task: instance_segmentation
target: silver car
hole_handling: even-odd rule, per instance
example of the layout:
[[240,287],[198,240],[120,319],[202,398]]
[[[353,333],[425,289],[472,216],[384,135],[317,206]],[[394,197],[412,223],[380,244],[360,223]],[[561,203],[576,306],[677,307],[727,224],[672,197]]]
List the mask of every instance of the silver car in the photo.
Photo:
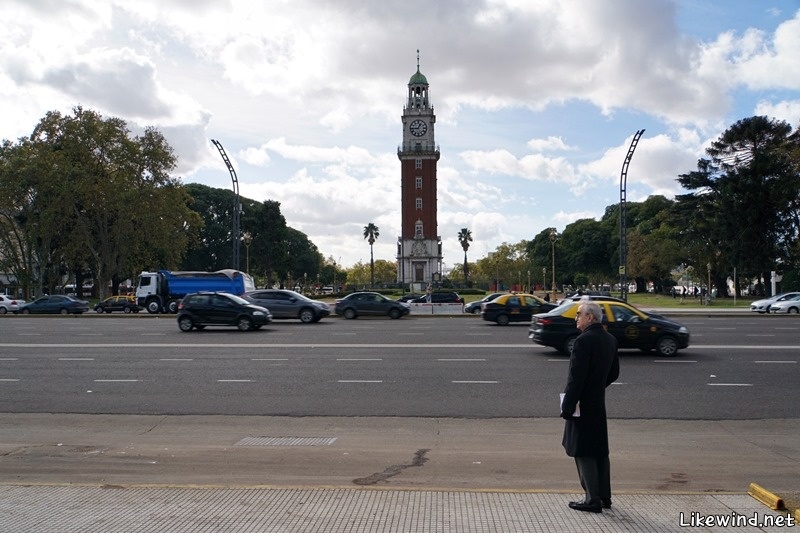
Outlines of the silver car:
[[800,292],[785,292],[787,293],[782,293],[769,298],[755,301],[750,304],[750,311],[761,313],[769,313],[771,305],[793,298],[800,295]]
[[268,289],[247,291],[242,297],[250,302],[268,309],[272,315],[273,319],[298,319],[304,323],[310,323],[317,322],[330,314],[330,308],[327,303],[316,301],[292,290]]
[[16,299],[11,297],[7,295],[0,295],[0,314],[13,313],[18,313],[19,307],[26,303],[26,301],[21,299]]
[[770,313],[784,313],[795,314],[800,313],[800,295],[794,297],[776,302],[770,305],[769,310]]

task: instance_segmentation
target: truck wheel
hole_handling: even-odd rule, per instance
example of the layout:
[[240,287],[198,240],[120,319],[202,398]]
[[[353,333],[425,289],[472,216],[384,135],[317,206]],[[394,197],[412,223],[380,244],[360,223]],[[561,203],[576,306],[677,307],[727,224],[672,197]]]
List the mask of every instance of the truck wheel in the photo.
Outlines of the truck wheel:
[[191,318],[187,316],[183,316],[178,321],[179,329],[182,331],[187,332],[191,331],[193,327],[193,322]]
[[161,309],[160,302],[157,300],[150,300],[146,305],[147,311],[152,314],[155,314],[160,313]]
[[299,317],[302,323],[310,323],[315,321],[315,316],[312,310],[308,308],[305,308],[300,311]]
[[177,313],[179,301],[173,300],[168,303],[167,308],[168,312],[171,313]]
[[237,322],[237,328],[241,331],[248,331],[253,328],[252,321],[247,317],[240,317]]

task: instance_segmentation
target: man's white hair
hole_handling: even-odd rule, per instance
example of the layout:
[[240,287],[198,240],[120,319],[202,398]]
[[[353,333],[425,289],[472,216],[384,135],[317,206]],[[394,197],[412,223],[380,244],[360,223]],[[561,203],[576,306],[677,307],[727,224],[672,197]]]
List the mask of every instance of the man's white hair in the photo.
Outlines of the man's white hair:
[[603,316],[603,312],[599,304],[592,300],[587,296],[583,296],[579,301],[579,306],[583,306],[585,311],[589,314],[593,316],[593,322],[601,323]]

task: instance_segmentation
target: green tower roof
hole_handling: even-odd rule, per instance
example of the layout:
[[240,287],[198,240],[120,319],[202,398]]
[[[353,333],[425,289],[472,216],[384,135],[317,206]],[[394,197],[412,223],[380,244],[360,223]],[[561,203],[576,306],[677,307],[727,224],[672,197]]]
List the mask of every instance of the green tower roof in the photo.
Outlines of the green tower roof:
[[418,67],[416,73],[410,78],[409,85],[428,85],[426,77],[420,72]]

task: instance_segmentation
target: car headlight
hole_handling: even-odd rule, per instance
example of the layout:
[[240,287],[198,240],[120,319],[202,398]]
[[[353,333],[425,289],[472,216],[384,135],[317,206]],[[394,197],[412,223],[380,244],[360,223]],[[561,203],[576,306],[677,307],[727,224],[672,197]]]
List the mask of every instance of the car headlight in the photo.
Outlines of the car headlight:
[[688,330],[685,326],[681,326],[678,331],[682,334],[687,334],[688,336],[689,332]]
[[253,310],[253,315],[256,316],[265,316],[266,314],[264,311],[256,310],[254,312]]

